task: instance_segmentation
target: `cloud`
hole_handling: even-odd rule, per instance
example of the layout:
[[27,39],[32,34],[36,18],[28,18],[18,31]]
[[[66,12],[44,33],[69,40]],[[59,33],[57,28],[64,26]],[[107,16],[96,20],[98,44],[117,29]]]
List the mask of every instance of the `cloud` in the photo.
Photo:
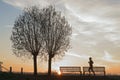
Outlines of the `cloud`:
[[75,57],[80,58],[88,59],[89,56],[88,55],[78,54],[71,52],[67,53],[66,54],[66,55]]
[[[104,51],[108,51],[115,56],[113,57],[119,59],[118,56],[120,56],[118,53],[120,52],[120,45],[119,47],[120,41],[120,36],[119,38],[120,32],[120,27],[119,29],[120,23],[119,24],[120,18],[120,1],[118,0],[2,0],[5,2],[15,7],[22,9],[27,6],[34,5],[36,4],[41,6],[42,7],[43,7],[50,4],[54,4],[58,10],[60,10],[62,13],[66,18],[72,27],[73,29],[71,44],[72,44],[72,50],[74,53],[69,54],[69,55],[77,57],[83,57],[83,58],[88,55],[94,56],[103,57],[104,54],[104,59],[106,56],[109,62],[110,59],[111,60],[114,62],[110,56],[113,56],[106,52]],[[81,55],[85,54],[85,56],[83,56]],[[79,53],[83,53],[83,54],[79,54]],[[107,57],[108,55],[110,57]]]
[[[62,0],[61,1],[55,0],[2,0],[2,1],[15,7],[21,9],[25,9],[23,8],[36,5],[39,6],[41,8],[45,7],[52,4],[52,5],[59,6],[59,8],[57,9],[64,7],[62,6],[61,6],[63,2]],[[63,8],[63,10],[64,10],[64,9]]]
[[[89,14],[87,15],[92,15],[97,17],[105,15],[108,15],[112,13],[107,14],[105,13],[110,12],[115,13],[111,11],[115,11],[119,8],[117,8],[119,5],[116,0],[112,0],[111,0],[111,3],[110,0],[106,1],[108,0],[104,1],[105,0],[91,0],[93,1],[85,0],[87,1],[83,0],[77,0],[77,2],[75,2],[72,0],[71,0],[67,3],[75,5],[74,6],[74,10],[75,8],[80,10],[76,12],[82,13]],[[115,3],[112,4],[112,1]]]
[[120,63],[120,60],[114,60],[112,59],[112,55],[110,55],[110,53],[106,51],[104,51],[104,55],[102,59],[109,62],[116,63]]
[[39,5],[41,7],[46,7],[44,6],[49,5],[49,1],[48,3],[47,0],[3,0],[4,2],[18,8],[23,9],[26,7],[35,5]]

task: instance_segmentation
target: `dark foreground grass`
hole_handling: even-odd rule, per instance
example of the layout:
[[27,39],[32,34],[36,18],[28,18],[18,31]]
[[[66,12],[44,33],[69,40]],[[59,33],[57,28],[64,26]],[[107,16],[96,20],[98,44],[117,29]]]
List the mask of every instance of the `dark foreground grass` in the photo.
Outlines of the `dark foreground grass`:
[[[89,76],[75,75],[64,75],[66,76],[60,75],[52,75],[52,76],[51,80],[120,80],[120,76]],[[0,80],[34,80],[34,76],[31,74],[26,74],[12,73],[0,72]],[[39,73],[38,78],[37,80],[48,80],[48,78],[46,74],[40,74]]]

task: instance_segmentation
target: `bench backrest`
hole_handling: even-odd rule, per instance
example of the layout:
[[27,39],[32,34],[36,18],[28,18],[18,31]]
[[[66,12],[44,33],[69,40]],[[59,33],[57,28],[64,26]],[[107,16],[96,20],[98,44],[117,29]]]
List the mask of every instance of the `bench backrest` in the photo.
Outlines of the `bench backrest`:
[[71,66],[73,67],[69,66],[71,67],[67,66],[63,66],[65,67],[60,67],[60,72],[64,73],[65,72],[81,72],[81,67],[79,67]]
[[[93,67],[93,70],[96,72],[105,72],[105,67]],[[89,67],[83,67],[83,72],[88,72]]]

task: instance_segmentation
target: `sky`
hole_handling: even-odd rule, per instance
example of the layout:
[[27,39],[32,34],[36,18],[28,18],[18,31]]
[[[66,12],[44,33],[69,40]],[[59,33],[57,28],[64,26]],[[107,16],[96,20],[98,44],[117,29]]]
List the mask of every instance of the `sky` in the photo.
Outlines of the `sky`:
[[[89,57],[92,57],[94,62],[94,66],[105,66],[106,68],[107,74],[120,74],[120,68],[119,70],[120,64],[120,57],[119,59],[120,53],[120,7],[120,0],[0,0],[0,61],[2,61],[4,66],[9,69],[9,65],[13,67],[13,71],[20,71],[20,68],[23,67],[24,71],[31,72],[33,71],[33,61],[31,57],[31,59],[27,59],[23,57],[21,58],[17,57],[13,54],[11,45],[12,45],[10,38],[12,30],[13,25],[14,27],[14,22],[18,16],[22,13],[22,10],[26,7],[32,6],[35,5],[39,6],[41,8],[45,7],[51,4],[55,6],[57,11],[61,11],[62,15],[64,15],[69,23],[72,27],[71,46],[71,47],[68,51],[63,58],[53,61],[52,65],[52,69],[53,71],[57,71],[59,70],[59,66],[79,66],[83,67],[84,66],[88,66],[88,61]],[[43,72],[47,71],[47,62],[39,60],[38,58],[38,72]]]

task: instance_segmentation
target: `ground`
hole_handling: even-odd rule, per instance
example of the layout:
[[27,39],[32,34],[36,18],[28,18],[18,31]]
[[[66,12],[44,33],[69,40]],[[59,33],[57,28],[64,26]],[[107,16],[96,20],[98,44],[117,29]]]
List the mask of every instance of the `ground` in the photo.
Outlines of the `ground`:
[[[52,79],[50,80],[120,80],[120,76],[107,76],[109,75],[105,76],[89,76],[75,75],[52,75]],[[13,73],[0,72],[0,80],[34,80],[34,76],[31,74],[27,74]],[[38,74],[38,80],[48,80],[47,75],[48,74]]]

